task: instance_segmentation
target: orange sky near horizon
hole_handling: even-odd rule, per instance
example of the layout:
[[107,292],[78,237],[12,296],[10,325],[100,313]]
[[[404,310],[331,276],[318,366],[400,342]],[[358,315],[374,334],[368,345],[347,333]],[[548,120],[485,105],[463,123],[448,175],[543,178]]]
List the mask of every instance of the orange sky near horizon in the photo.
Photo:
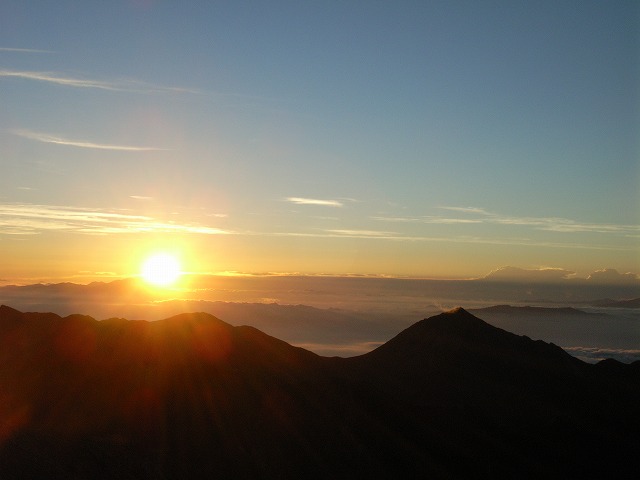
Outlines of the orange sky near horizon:
[[84,284],[93,281],[106,281],[140,275],[143,262],[154,253],[166,253],[178,257],[184,272],[199,274],[245,273],[250,274],[308,274],[346,275],[357,274],[420,278],[451,279],[479,278],[498,268],[509,265],[527,269],[558,268],[574,272],[578,277],[585,278],[592,272],[606,268],[615,268],[621,273],[629,272],[624,263],[624,253],[611,251],[606,259],[602,251],[590,258],[589,252],[581,249],[546,247],[535,250],[525,245],[500,245],[437,241],[411,241],[365,238],[327,238],[269,237],[262,239],[232,235],[200,236],[128,235],[75,235],[46,233],[42,235],[23,237],[13,236],[2,239],[2,269],[0,280],[1,284],[52,283],[67,281]]

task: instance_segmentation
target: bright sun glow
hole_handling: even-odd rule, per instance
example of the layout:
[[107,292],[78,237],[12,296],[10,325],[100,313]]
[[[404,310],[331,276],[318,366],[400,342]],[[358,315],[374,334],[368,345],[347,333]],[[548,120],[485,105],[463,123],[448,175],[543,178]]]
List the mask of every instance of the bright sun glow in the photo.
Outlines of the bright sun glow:
[[181,275],[181,268],[180,263],[176,257],[169,254],[155,254],[147,259],[143,264],[141,273],[144,280],[149,283],[158,286],[168,286],[174,283]]

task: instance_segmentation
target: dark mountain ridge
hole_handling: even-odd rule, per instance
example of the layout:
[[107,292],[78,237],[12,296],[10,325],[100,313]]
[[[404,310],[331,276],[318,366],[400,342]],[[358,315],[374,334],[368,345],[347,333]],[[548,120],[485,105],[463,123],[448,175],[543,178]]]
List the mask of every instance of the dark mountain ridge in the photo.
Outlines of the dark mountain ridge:
[[637,474],[640,386],[640,366],[608,362],[589,366],[553,345],[518,336],[491,326],[460,308],[416,323],[373,352],[353,358],[324,358],[246,326],[235,327],[204,313],[184,314],[155,322],[114,319],[98,321],[86,316],[25,313],[3,306],[0,310],[0,478],[465,478],[480,476],[523,478],[591,478],[615,472],[616,478],[634,478]]

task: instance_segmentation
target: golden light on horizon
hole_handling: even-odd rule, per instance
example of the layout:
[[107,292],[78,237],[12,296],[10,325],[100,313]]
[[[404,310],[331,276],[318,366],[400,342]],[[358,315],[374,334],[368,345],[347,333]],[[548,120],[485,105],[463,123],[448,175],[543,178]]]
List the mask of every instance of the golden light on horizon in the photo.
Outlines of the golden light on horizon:
[[172,285],[178,280],[182,273],[180,262],[176,256],[165,253],[158,253],[147,258],[142,265],[141,272],[141,276],[146,282],[155,286],[167,287]]

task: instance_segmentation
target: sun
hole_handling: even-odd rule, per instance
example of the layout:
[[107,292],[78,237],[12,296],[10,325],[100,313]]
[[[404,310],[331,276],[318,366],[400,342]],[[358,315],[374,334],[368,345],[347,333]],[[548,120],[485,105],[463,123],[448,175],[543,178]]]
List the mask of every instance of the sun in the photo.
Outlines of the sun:
[[143,279],[147,282],[156,286],[169,286],[176,282],[182,273],[179,260],[175,256],[164,253],[155,254],[146,259],[142,266],[141,273]]

